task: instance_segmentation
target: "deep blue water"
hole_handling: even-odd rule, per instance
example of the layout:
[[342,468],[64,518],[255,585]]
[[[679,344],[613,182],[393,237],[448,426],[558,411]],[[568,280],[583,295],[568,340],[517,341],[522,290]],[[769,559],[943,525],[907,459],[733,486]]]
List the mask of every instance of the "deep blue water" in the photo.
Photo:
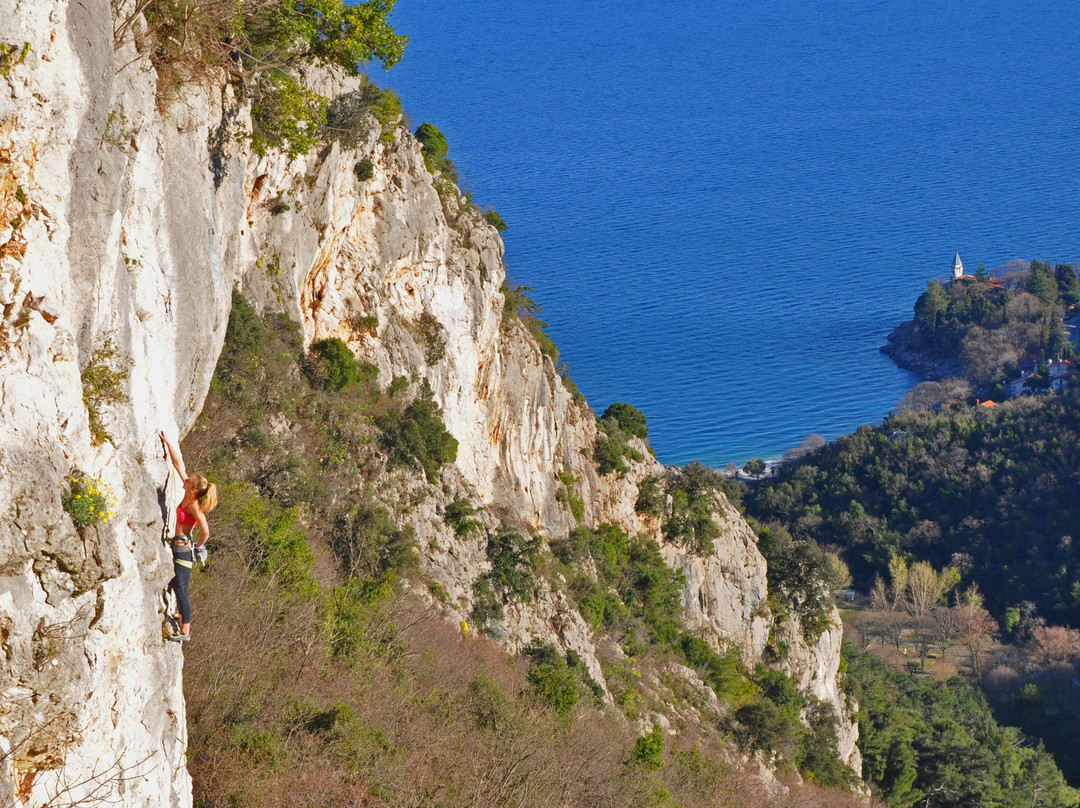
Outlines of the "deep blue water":
[[916,380],[878,352],[892,326],[907,318],[926,280],[947,274],[956,249],[968,267],[996,267],[1016,258],[1073,262],[1080,254],[1079,7],[1062,1],[987,0],[974,4],[929,0],[575,1],[399,0],[392,19],[412,39],[402,63],[377,81],[398,90],[414,124],[429,120],[446,133],[453,158],[479,204],[495,207],[508,222],[506,263],[515,283],[530,285],[573,377],[598,412],[612,401],[630,401],[648,415],[652,444],[667,464],[698,459],[715,466],[756,456],[775,457],[813,432],[832,439],[865,423],[879,423]]

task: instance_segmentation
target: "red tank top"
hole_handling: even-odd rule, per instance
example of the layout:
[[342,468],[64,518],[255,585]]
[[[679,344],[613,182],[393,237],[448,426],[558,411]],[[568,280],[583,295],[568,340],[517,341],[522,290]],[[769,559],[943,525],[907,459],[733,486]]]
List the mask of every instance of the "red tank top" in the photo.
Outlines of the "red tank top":
[[177,505],[177,522],[180,527],[185,528],[194,527],[198,520],[190,514],[185,506],[181,505]]

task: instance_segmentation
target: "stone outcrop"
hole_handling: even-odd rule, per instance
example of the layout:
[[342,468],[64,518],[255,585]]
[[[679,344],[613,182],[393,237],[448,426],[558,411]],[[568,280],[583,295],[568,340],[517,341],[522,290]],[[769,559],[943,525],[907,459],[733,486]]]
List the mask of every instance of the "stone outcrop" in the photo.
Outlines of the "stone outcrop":
[[[169,552],[161,538],[168,469],[156,432],[186,433],[201,409],[223,341],[234,284],[262,308],[283,309],[301,324],[306,342],[336,335],[379,370],[383,384],[401,375],[426,378],[459,445],[457,467],[444,472],[443,497],[466,496],[550,537],[566,533],[576,521],[559,498],[561,473],[572,472],[590,525],[611,520],[659,539],[659,528],[634,512],[639,481],[664,471],[645,449],[626,475],[598,476],[592,458],[596,419],[566,391],[552,362],[518,320],[504,316],[502,242],[495,230],[457,198],[439,198],[415,140],[401,129],[387,142],[376,125],[355,150],[332,143],[299,158],[251,154],[241,137],[249,113],[230,88],[194,87],[164,115],[157,108],[155,72],[130,43],[114,44],[110,5],[102,0],[8,0],[0,40],[28,45],[0,79],[0,586],[0,804],[40,804],[56,798],[134,805],[190,805],[180,647],[163,642],[164,589],[173,573]],[[665,545],[665,559],[685,573],[687,622],[716,643],[736,643],[748,661],[760,659],[768,634],[764,563],[748,526],[720,496],[715,554],[704,558]],[[437,528],[435,496],[413,514],[428,573],[465,614],[473,582],[488,565],[482,542]],[[589,631],[564,594],[544,586],[536,605],[511,609],[503,623],[509,649],[538,637],[578,651],[598,681],[603,679]],[[96,403],[112,441],[93,443],[81,376],[106,346],[115,346],[123,397]],[[102,480],[117,498],[116,514],[105,524],[77,529],[60,502],[66,484],[77,475]],[[804,650],[806,685],[836,698],[837,637]],[[365,159],[374,167],[368,179],[355,169]],[[312,75],[327,90],[337,79]]]

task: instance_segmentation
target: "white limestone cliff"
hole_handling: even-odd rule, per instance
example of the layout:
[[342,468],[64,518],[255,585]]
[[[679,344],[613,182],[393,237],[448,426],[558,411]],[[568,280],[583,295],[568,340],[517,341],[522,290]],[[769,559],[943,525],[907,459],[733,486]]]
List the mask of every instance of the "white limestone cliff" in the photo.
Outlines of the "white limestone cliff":
[[[156,106],[156,74],[129,42],[114,46],[110,4],[101,0],[2,0],[0,42],[18,44],[21,56],[0,79],[0,773],[0,805],[38,805],[58,797],[127,805],[190,805],[180,647],[162,641],[163,591],[172,574],[158,495],[168,476],[156,430],[183,435],[200,411],[222,343],[234,284],[264,308],[282,308],[301,324],[306,342],[338,335],[362,358],[379,365],[381,381],[416,373],[428,380],[459,445],[458,461],[444,483],[552,537],[570,530],[575,520],[557,498],[564,469],[573,472],[590,524],[616,520],[629,530],[658,532],[634,512],[638,481],[663,470],[648,454],[627,475],[598,477],[591,456],[597,428],[591,412],[576,403],[523,325],[503,317],[502,239],[477,213],[438,197],[414,139],[402,131],[386,144],[376,128],[355,151],[335,144],[296,158],[253,155],[235,135],[246,126],[247,109],[222,87],[193,87],[163,115]],[[722,536],[708,559],[665,546],[665,559],[685,572],[687,620],[715,642],[734,642],[750,662],[760,657],[768,633],[764,563],[749,528],[725,501],[718,501]],[[564,595],[544,589],[536,607],[513,609],[504,622],[511,650],[536,636],[579,651],[596,679],[602,678],[588,629]],[[486,562],[480,542],[432,533],[432,513],[416,512],[427,572],[463,602]],[[107,340],[130,362],[125,401],[103,410],[113,443],[92,444],[80,374]],[[76,474],[102,479],[116,495],[117,513],[106,525],[77,530],[61,506],[63,486]],[[806,652],[833,685],[838,651],[831,641]],[[363,158],[374,164],[371,179],[360,180],[354,167]]]

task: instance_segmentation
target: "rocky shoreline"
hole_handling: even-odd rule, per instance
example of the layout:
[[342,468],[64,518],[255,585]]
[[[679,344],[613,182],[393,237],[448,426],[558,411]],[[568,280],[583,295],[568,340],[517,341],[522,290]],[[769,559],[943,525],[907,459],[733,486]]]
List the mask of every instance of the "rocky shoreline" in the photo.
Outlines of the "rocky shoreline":
[[891,358],[899,367],[920,374],[925,380],[938,381],[948,378],[964,376],[962,366],[957,361],[931,357],[916,347],[917,339],[916,327],[914,321],[906,321],[893,329],[887,337],[888,344],[881,347],[880,351]]

